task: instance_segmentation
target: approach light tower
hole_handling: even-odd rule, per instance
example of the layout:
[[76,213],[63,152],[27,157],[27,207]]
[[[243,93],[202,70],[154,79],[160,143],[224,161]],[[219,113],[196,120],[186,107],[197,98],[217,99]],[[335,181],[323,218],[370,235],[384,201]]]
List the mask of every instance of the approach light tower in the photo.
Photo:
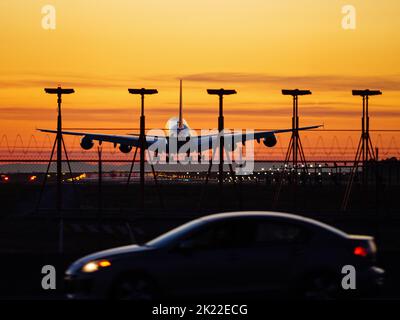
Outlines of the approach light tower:
[[61,212],[62,202],[62,194],[61,190],[62,178],[62,149],[63,145],[62,132],[62,115],[61,111],[62,97],[63,94],[71,94],[75,92],[74,89],[64,89],[60,87],[54,88],[44,88],[45,92],[49,94],[57,94],[58,113],[57,122],[57,133],[56,137],[57,151],[57,185],[56,206],[57,212]]
[[283,95],[289,95],[293,97],[293,104],[292,127],[292,135],[289,144],[285,159],[285,165],[290,161],[291,153],[292,155],[292,161],[293,167],[296,174],[297,170],[299,157],[301,162],[305,164],[305,168],[307,168],[304,152],[301,142],[299,134],[299,125],[298,102],[298,96],[309,95],[313,93],[309,90],[301,90],[297,89],[291,90],[283,89],[282,92]]
[[[223,102],[223,99],[224,95],[232,95],[237,93],[236,90],[227,90],[220,88],[222,89],[207,89],[208,94],[213,95],[217,95],[219,98],[219,110],[218,125],[219,137],[220,135],[219,148],[220,153],[219,160],[219,172],[218,176],[220,191],[220,200],[222,196],[223,182],[223,177],[224,155],[224,133],[223,135],[224,127]],[[213,158],[213,154],[212,152],[212,156]]]
[[128,89],[129,94],[141,95],[141,105],[140,128],[139,140],[140,148],[140,191],[141,195],[140,199],[141,209],[144,209],[144,197],[145,193],[144,189],[145,181],[145,149],[147,148],[146,144],[145,133],[145,126],[144,103],[144,95],[151,95],[159,93],[156,89],[148,89],[143,88],[139,89]]
[[364,90],[353,90],[352,92],[353,96],[361,96],[363,101],[362,110],[362,131],[360,140],[358,148],[356,155],[356,162],[362,161],[363,169],[365,169],[366,164],[370,159],[375,161],[375,155],[370,137],[369,130],[369,96],[382,95],[382,92],[378,90],[371,90],[368,89]]
[[64,247],[64,224],[62,214],[62,189],[61,191],[62,183],[62,149],[63,147],[67,161],[71,174],[72,182],[73,180],[72,173],[70,165],[68,161],[67,151],[64,142],[62,135],[62,111],[61,113],[62,95],[65,94],[71,94],[75,92],[74,89],[64,89],[60,87],[54,88],[46,88],[44,89],[47,94],[57,94],[57,108],[58,112],[57,123],[57,132],[56,136],[51,153],[51,155],[46,172],[43,183],[42,190],[40,195],[40,199],[41,199],[44,187],[46,183],[48,171],[49,171],[53,156],[56,144],[57,146],[57,177],[56,206],[56,210],[58,214],[60,219],[59,228],[59,253],[62,254]]
[[382,95],[382,92],[379,90],[371,90],[368,89],[364,90],[353,90],[352,93],[353,96],[362,96],[362,119],[361,135],[357,149],[355,160],[349,180],[346,189],[345,195],[342,204],[342,211],[346,211],[350,197],[352,187],[360,162],[362,162],[362,182],[364,186],[367,182],[368,174],[368,161],[373,160],[377,160],[377,156],[374,151],[372,143],[369,132],[369,97],[372,96]]

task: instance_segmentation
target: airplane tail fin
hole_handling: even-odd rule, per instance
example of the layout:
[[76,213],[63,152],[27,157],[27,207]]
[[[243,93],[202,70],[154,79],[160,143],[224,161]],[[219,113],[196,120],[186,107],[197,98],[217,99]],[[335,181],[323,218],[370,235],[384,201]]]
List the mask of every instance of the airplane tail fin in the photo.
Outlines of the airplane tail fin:
[[182,107],[183,109],[182,100],[182,78],[180,81],[180,89],[179,106],[179,114],[178,127],[179,129],[183,128],[183,112]]

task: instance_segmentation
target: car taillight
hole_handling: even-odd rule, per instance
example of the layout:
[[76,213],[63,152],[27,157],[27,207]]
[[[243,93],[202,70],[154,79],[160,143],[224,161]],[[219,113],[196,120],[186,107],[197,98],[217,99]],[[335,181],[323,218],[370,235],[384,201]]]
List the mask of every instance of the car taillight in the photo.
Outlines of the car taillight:
[[368,256],[369,253],[367,248],[365,248],[361,246],[358,246],[354,248],[354,252],[353,250],[354,255],[364,257]]

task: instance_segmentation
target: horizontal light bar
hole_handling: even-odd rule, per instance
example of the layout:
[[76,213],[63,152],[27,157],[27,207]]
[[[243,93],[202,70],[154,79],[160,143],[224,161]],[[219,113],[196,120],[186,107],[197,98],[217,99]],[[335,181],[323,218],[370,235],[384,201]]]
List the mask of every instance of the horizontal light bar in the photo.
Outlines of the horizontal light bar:
[[291,90],[287,89],[283,89],[282,92],[283,95],[290,95],[294,96],[305,95],[310,95],[313,93],[309,90],[301,90],[297,89]]
[[51,94],[71,94],[75,92],[74,89],[63,89],[60,87],[56,88],[46,88],[44,89],[46,93]]
[[132,94],[149,95],[153,94],[157,94],[158,92],[158,90],[156,89],[148,89],[142,88],[140,89],[128,89],[129,93]]
[[238,93],[235,91],[237,90],[227,90],[220,88],[222,89],[207,89],[208,94],[213,95],[230,95]]
[[366,89],[368,90],[353,90],[352,92],[353,96],[369,96],[382,95],[382,92],[378,90],[372,90]]

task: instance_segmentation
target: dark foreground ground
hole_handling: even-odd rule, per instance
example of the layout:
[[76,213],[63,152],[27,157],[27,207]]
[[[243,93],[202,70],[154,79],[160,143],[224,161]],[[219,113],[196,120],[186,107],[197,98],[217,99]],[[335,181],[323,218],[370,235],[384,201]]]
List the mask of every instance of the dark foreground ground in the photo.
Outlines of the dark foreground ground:
[[[295,213],[321,220],[350,233],[373,235],[378,245],[378,264],[387,271],[387,281],[378,299],[400,299],[400,204],[399,200],[400,188],[396,186],[376,188],[372,186],[366,189],[355,185],[347,213],[340,211],[345,186],[312,185],[295,187],[287,185],[282,188],[278,202],[273,206],[276,186],[259,183],[226,186],[221,203],[217,185],[211,182],[206,188],[200,183],[170,183],[162,183],[161,188],[151,185],[146,188],[145,210],[138,210],[138,185],[127,187],[123,184],[104,184],[100,194],[96,184],[76,185],[75,191],[71,184],[64,186],[63,193],[64,244],[62,254],[59,253],[59,228],[60,218],[54,210],[55,198],[55,188],[51,185],[45,190],[38,210],[36,210],[40,191],[40,184],[0,184],[1,217],[0,222],[0,273],[1,277],[0,296],[4,299],[63,299],[63,288],[62,279],[65,268],[72,262],[83,255],[99,250],[127,244],[144,242],[174,227],[192,219],[206,214],[224,211],[251,210],[274,210]],[[47,264],[56,266],[58,279],[56,291],[46,291],[41,288],[41,267]]]

